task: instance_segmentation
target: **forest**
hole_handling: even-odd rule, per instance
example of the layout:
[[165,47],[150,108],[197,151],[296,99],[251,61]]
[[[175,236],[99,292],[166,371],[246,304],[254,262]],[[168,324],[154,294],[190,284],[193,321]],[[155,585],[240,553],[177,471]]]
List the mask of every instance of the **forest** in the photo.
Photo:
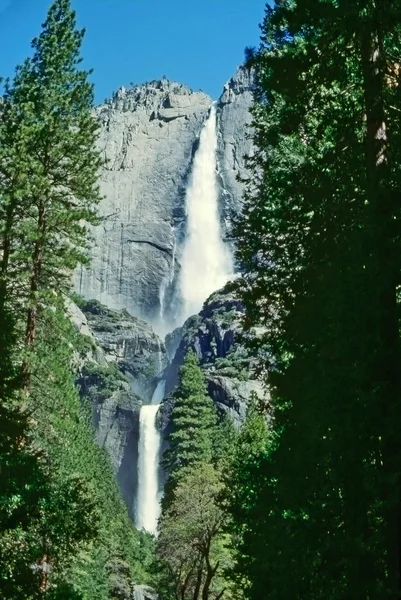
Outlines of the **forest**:
[[248,156],[242,208],[234,223],[235,254],[239,275],[227,286],[244,304],[243,341],[266,395],[251,394],[241,427],[215,408],[196,351],[187,352],[171,402],[171,425],[161,463],[167,475],[156,536],[135,528],[119,490],[107,452],[95,443],[90,402],[80,394],[77,374],[89,348],[68,317],[74,269],[89,262],[91,227],[101,224],[98,208],[102,198],[97,176],[104,160],[98,147],[99,127],[94,111],[94,87],[80,57],[84,37],[69,0],[54,0],[40,34],[32,41],[32,55],[16,68],[14,78],[5,81],[0,113],[0,597],[5,600],[134,600],[137,586],[145,586],[160,600],[401,600],[401,366],[400,362],[401,248],[401,0],[279,0],[266,4],[259,47],[245,49],[245,67],[254,73],[255,87],[251,112],[254,152]]

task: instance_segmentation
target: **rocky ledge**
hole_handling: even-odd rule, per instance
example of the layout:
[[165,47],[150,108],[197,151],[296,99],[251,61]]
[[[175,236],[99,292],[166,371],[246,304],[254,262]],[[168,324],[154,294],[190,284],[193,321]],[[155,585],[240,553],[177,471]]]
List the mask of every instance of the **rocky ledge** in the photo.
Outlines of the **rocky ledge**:
[[123,496],[133,516],[136,494],[136,474],[138,454],[139,422],[139,414],[142,404],[149,401],[156,385],[159,373],[165,368],[167,361],[165,347],[149,325],[129,314],[126,310],[114,311],[94,300],[86,301],[76,298],[81,307],[73,303],[67,308],[70,316],[77,329],[87,341],[87,351],[77,364],[78,376],[77,380],[83,401],[89,402],[98,444],[108,452]]
[[178,380],[179,370],[189,349],[194,349],[205,372],[208,392],[221,413],[229,413],[233,421],[238,425],[243,421],[246,412],[247,402],[253,391],[261,398],[265,396],[265,392],[254,371],[255,361],[250,356],[242,342],[244,307],[228,286],[223,290],[212,294],[205,303],[201,312],[188,319],[184,326],[166,337],[166,347],[170,354],[177,347],[173,360],[165,372],[167,398],[160,412],[159,425],[163,429],[168,426],[168,420],[171,407],[171,394]]

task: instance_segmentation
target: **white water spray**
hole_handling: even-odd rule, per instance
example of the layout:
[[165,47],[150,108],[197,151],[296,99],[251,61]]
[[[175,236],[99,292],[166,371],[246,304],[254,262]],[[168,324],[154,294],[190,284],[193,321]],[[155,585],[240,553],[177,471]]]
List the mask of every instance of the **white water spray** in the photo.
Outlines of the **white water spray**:
[[140,413],[139,451],[138,460],[138,483],[137,506],[136,525],[139,530],[144,529],[149,532],[155,534],[157,529],[157,522],[160,515],[160,496],[158,486],[158,477],[161,437],[159,432],[156,427],[156,417],[159,406],[164,396],[165,386],[165,380],[160,380],[153,395],[151,404],[142,406]]
[[208,119],[201,133],[199,147],[195,156],[192,174],[186,196],[187,226],[187,237],[184,244],[181,267],[180,290],[184,305],[184,320],[201,309],[204,301],[210,294],[223,286],[229,279],[233,272],[233,266],[231,254],[222,240],[218,202],[219,195],[216,174],[217,133],[216,128],[216,109],[212,105]]
[[[199,147],[195,155],[192,173],[186,196],[187,228],[187,237],[183,247],[181,263],[180,283],[180,291],[183,302],[183,312],[180,316],[181,323],[201,309],[203,303],[210,294],[223,286],[233,274],[233,267],[231,254],[222,240],[218,202],[219,194],[216,173],[217,134],[216,129],[216,111],[213,105],[210,110],[210,114],[201,133]],[[153,533],[157,532],[157,521],[160,515],[160,496],[158,484],[158,476],[161,440],[160,435],[156,427],[156,415],[165,390],[165,381],[160,381],[153,395],[151,404],[143,406],[140,413],[139,455],[138,462],[137,527]],[[175,253],[174,249],[171,272],[162,283],[160,290],[160,323],[163,324],[165,315],[165,297],[167,288],[174,281]],[[160,361],[160,372],[163,367]]]

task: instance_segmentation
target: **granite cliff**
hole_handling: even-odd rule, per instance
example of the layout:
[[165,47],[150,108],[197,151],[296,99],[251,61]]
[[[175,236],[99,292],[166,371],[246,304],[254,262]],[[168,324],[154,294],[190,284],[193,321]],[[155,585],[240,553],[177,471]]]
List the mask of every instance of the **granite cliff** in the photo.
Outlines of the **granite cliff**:
[[[174,302],[180,265],[180,255],[186,227],[185,198],[186,188],[201,131],[213,100],[202,92],[194,92],[185,86],[163,79],[126,89],[122,88],[108,101],[96,109],[101,127],[100,143],[106,162],[101,174],[100,183],[104,199],[100,207],[104,222],[93,231],[94,241],[91,266],[76,273],[75,282],[77,291],[86,298],[96,298],[111,308],[119,309],[126,308],[131,313],[151,323],[158,330],[164,332],[175,308]],[[252,100],[252,74],[241,67],[226,85],[217,105],[217,122],[218,146],[216,167],[220,192],[220,212],[225,237],[229,240],[232,216],[240,209],[242,190],[235,176],[244,174],[244,157],[251,149],[251,143],[247,136],[248,110]]]
[[218,125],[218,145],[217,158],[221,192],[221,203],[222,215],[228,236],[231,234],[231,224],[232,216],[241,210],[243,189],[242,184],[237,180],[237,176],[246,177],[245,157],[252,152],[252,143],[249,136],[249,125],[251,118],[249,111],[253,98],[254,81],[252,72],[244,68],[239,68],[234,76],[225,85],[222,94],[217,103]]
[[[197,354],[205,375],[208,392],[221,414],[228,413],[233,422],[239,426],[245,417],[248,399],[254,391],[260,399],[265,397],[266,393],[255,372],[255,359],[250,356],[245,348],[243,337],[242,321],[244,314],[244,307],[232,291],[229,284],[224,290],[217,291],[208,298],[199,314],[189,318],[182,327],[177,329],[166,337],[167,354],[173,358],[164,371],[163,376],[166,380],[166,398],[158,415],[159,429],[168,430],[172,399],[171,394],[177,384],[180,368],[187,352],[191,349]],[[246,335],[258,335],[258,331],[254,330]]]
[[75,326],[86,341],[87,352],[78,358],[76,367],[78,384],[83,401],[89,402],[92,413],[92,419],[98,444],[108,452],[120,489],[133,518],[134,517],[137,482],[136,474],[137,470],[139,430],[139,415],[141,406],[150,401],[160,374],[167,365],[167,357],[164,344],[147,323],[131,315],[124,309],[118,311],[112,310],[95,300],[80,302],[80,307],[73,303],[69,305],[68,312]]
[[[179,289],[180,263],[187,231],[186,195],[201,132],[209,115],[212,100],[207,95],[164,79],[120,90],[112,98],[96,109],[101,128],[100,143],[106,162],[99,177],[104,198],[99,209],[105,220],[93,232],[94,241],[91,266],[76,273],[75,281],[80,308],[72,304],[70,310],[71,318],[88,342],[88,353],[77,365],[78,379],[83,401],[90,401],[97,441],[109,453],[122,493],[134,519],[138,480],[139,413],[143,404],[149,404],[159,381],[166,380],[166,397],[158,416],[159,429],[168,429],[172,391],[177,381],[179,369],[189,348],[194,348],[205,371],[209,393],[221,412],[229,412],[235,422],[240,423],[244,417],[247,400],[253,390],[262,395],[261,385],[252,374],[252,363],[240,342],[243,307],[230,291],[217,292],[210,297],[199,314],[193,316],[167,336],[165,343],[154,331],[164,335],[174,322],[181,324]],[[218,211],[215,215],[225,242],[230,245],[232,218],[241,208],[242,185],[236,179],[245,176],[245,156],[252,151],[249,135],[249,108],[252,101],[252,73],[241,67],[225,87],[216,105],[217,152],[215,151]],[[208,234],[205,230],[204,238],[207,245]]]

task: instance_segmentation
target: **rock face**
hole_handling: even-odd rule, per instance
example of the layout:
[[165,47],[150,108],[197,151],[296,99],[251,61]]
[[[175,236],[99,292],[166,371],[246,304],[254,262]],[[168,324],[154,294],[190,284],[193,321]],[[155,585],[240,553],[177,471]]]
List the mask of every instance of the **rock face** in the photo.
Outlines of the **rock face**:
[[131,315],[124,309],[117,311],[108,308],[95,300],[84,301],[79,308],[72,303],[69,308],[70,317],[87,342],[88,349],[78,365],[79,375],[78,381],[83,399],[90,402],[97,441],[109,454],[121,491],[134,519],[137,493],[137,474],[139,438],[139,415],[142,404],[149,403],[160,379],[166,379],[165,399],[160,408],[157,419],[158,427],[166,434],[169,429],[172,400],[171,394],[178,380],[179,370],[190,347],[195,351],[205,372],[208,392],[221,413],[229,413],[234,423],[239,426],[245,417],[247,402],[253,391],[261,398],[265,396],[264,389],[254,373],[254,362],[245,349],[242,340],[242,319],[245,311],[228,284],[225,289],[214,293],[205,303],[201,312],[188,319],[184,325],[167,336],[165,345],[146,323]]
[[[256,392],[261,399],[266,395],[262,385],[253,372],[254,361],[250,358],[241,341],[242,328],[243,306],[227,286],[225,290],[214,293],[205,303],[201,312],[187,320],[183,327],[166,338],[167,346],[180,335],[181,339],[173,360],[165,371],[167,395],[173,390],[178,380],[179,370],[189,349],[194,349],[205,372],[208,392],[221,412],[228,412],[235,423],[239,424],[244,420],[248,400],[252,392]],[[159,421],[160,427],[164,429],[168,424],[170,408],[168,398],[161,411]]]
[[[162,79],[128,89],[122,88],[111,99],[95,110],[101,125],[100,146],[107,161],[101,173],[100,184],[104,198],[99,209],[104,219],[102,225],[94,229],[94,244],[90,269],[82,268],[76,273],[75,286],[78,292],[86,298],[95,298],[115,309],[127,308],[130,313],[143,318],[161,331],[163,319],[168,321],[168,314],[175,294],[179,271],[180,249],[184,240],[186,224],[185,193],[201,131],[213,99],[202,92],[194,92],[185,86]],[[251,99],[252,77],[248,71],[240,68],[235,77],[227,83],[217,105],[218,153],[216,165],[221,192],[220,196],[221,216],[226,234],[230,236],[231,216],[240,209],[242,189],[235,179],[237,174],[244,174],[244,163],[242,155],[250,151],[250,142],[246,136]]]
[[254,78],[254,73],[244,67],[240,67],[233,78],[227,82],[217,104],[218,124],[218,150],[217,154],[218,166],[218,172],[221,190],[221,208],[227,235],[230,236],[232,216],[241,210],[243,187],[241,183],[237,181],[237,177],[243,178],[246,176],[245,157],[252,154],[252,142],[250,138],[251,131],[250,126],[251,116],[249,112],[253,100]]
[[[99,143],[106,161],[99,178],[103,198],[100,208],[104,223],[93,230],[94,242],[90,267],[79,270],[75,275],[75,288],[86,300],[79,309],[72,304],[68,312],[78,329],[88,339],[88,354],[79,365],[81,394],[91,402],[98,443],[108,451],[124,498],[134,518],[136,496],[140,406],[151,399],[161,372],[166,379],[166,393],[172,392],[185,354],[190,347],[195,349],[205,370],[209,393],[221,411],[228,412],[238,424],[243,419],[247,400],[252,392],[264,393],[258,381],[252,378],[250,361],[239,341],[243,308],[230,292],[212,294],[200,314],[188,320],[183,327],[169,335],[164,345],[148,323],[165,334],[169,321],[182,322],[174,311],[180,270],[180,256],[186,234],[186,191],[201,132],[213,100],[202,92],[195,92],[180,84],[163,79],[127,89],[122,88],[107,102],[95,109],[101,128]],[[241,67],[226,85],[216,107],[218,144],[216,162],[220,215],[226,242],[230,240],[233,215],[241,209],[242,185],[235,179],[246,175],[244,155],[252,153],[251,141],[248,136],[253,83],[252,73]],[[162,429],[167,426],[171,403],[168,399],[162,406],[158,418]]]
[[181,226],[185,219],[185,190],[197,141],[212,102],[211,98],[202,92],[193,92],[185,86],[164,79],[128,89],[121,88],[110,101],[99,107],[96,112],[101,124],[100,145],[107,161],[101,173],[100,184],[104,199],[99,208],[105,222],[94,231],[95,242],[90,270],[81,269],[76,278],[77,291],[85,297],[96,298],[113,308],[126,308],[132,313],[156,324],[162,310],[160,292],[174,277],[175,249]]
[[142,404],[150,400],[160,372],[165,368],[167,360],[164,345],[147,324],[129,314],[126,310],[114,311],[102,305],[97,301],[89,301],[82,304],[81,309],[72,303],[68,310],[70,317],[78,330],[88,340],[88,351],[85,359],[78,366],[79,374],[78,383],[84,400],[90,402],[94,427],[98,444],[106,449],[109,455],[123,496],[133,516],[137,487],[137,474],[139,426],[139,414]]
[[119,370],[128,378],[131,389],[145,400],[150,401],[156,384],[158,375],[163,371],[168,362],[164,344],[147,323],[133,316],[125,308],[119,311],[111,310],[94,299],[84,303],[81,308],[86,317],[90,330],[103,351],[107,363],[117,365]]

